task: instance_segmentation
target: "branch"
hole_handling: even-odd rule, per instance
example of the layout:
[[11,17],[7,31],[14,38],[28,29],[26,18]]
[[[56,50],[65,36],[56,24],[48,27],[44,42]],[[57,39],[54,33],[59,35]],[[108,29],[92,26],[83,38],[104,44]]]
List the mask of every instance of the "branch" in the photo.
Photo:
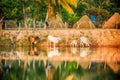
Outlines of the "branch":
[[5,16],[4,16],[0,19],[0,23],[1,23]]

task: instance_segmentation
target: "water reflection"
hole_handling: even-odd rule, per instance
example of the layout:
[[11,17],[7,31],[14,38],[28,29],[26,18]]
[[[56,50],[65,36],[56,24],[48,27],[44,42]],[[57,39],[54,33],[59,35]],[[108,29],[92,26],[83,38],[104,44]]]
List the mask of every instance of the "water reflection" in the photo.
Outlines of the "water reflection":
[[40,49],[36,47],[30,47],[28,48],[17,48],[5,50],[6,49],[0,49],[1,50],[0,55],[0,80],[116,80],[120,79],[120,49],[118,48],[75,48],[44,48],[44,50]]
[[[0,80],[118,80],[120,77],[120,70],[115,73],[111,69],[108,64],[107,66],[106,64],[106,66],[104,69],[105,63],[97,63],[95,62],[91,64],[91,68],[89,69],[90,68],[85,68],[81,66],[81,63],[78,63],[74,61],[71,62],[67,61],[63,61],[59,62],[59,64],[55,69],[56,64],[57,66],[57,61],[55,65],[54,62],[55,61],[50,61],[46,60],[48,61],[39,60],[34,62],[33,60],[31,61],[20,61],[21,65],[20,66],[18,60],[2,60],[0,66]],[[120,64],[116,64],[119,66],[120,66]],[[33,66],[34,64],[34,68]]]
[[71,47],[71,52],[74,54],[76,54],[78,51],[77,47]]
[[60,56],[60,50],[59,52],[58,48],[50,48],[50,50],[48,50],[48,57],[50,58],[56,56]]
[[91,53],[91,52],[90,48],[80,48],[80,57],[85,57]]
[[37,51],[37,47],[30,47],[30,49],[28,53],[30,56],[34,56],[34,55],[38,56],[39,54],[38,49]]

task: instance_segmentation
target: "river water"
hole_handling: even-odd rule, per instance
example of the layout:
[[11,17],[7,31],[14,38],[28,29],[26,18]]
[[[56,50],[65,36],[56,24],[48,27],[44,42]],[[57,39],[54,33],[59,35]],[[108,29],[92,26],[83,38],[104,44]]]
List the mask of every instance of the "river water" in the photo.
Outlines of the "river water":
[[33,47],[0,47],[0,80],[120,80],[120,48],[96,48],[59,48],[61,47],[56,48],[44,47],[45,48]]

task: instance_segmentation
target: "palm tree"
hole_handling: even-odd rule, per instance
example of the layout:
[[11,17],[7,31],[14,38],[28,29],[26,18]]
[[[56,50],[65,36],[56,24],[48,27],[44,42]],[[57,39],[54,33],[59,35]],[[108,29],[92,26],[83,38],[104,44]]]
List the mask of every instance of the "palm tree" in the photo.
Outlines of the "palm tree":
[[[46,16],[46,20],[50,17],[54,15],[56,15],[57,12],[58,13],[59,9],[60,6],[61,6],[67,11],[71,14],[73,14],[74,13],[70,5],[75,6],[73,7],[77,7],[77,1],[79,0],[48,0],[49,4],[48,5],[48,10]],[[56,9],[57,7],[58,9]],[[56,12],[55,14],[54,12],[55,12]],[[57,10],[58,11],[56,11],[56,10]]]
[[[58,11],[60,10],[56,9],[61,6],[67,11],[72,14],[74,13],[70,5],[74,6],[75,8],[77,5],[77,0],[34,0],[33,6],[36,6],[35,10],[33,11],[32,12],[34,16],[33,15],[34,20],[33,20],[35,24],[36,17],[38,17],[36,14],[36,12],[40,10],[41,7],[42,6],[37,4],[45,4],[46,5],[47,3],[48,7],[47,14],[46,15],[46,19],[44,20],[46,20],[52,16],[50,15],[55,16]],[[22,2],[22,6],[24,17],[24,25],[25,29],[27,29],[26,16],[27,16],[26,11],[25,3],[28,3],[28,0],[21,0]],[[55,11],[56,13],[54,13]],[[34,26],[35,28],[35,25]]]
[[24,7],[25,0],[21,0],[22,2],[22,8],[24,16],[24,28],[27,29],[26,17],[25,6]]

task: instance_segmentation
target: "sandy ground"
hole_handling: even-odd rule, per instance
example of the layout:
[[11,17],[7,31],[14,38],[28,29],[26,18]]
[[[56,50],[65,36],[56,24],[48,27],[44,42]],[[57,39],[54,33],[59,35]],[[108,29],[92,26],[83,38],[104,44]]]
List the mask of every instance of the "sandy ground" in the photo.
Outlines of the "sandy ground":
[[11,35],[11,34],[19,32],[23,33],[22,34],[22,38],[20,39],[26,39],[26,41],[28,41],[28,37],[31,35],[35,36],[39,36],[41,40],[40,45],[44,46],[48,45],[47,42],[47,38],[44,36],[49,35],[56,36],[61,38],[62,40],[59,44],[59,46],[63,46],[62,47],[66,45],[70,45],[71,41],[73,40],[77,40],[78,44],[78,47],[80,42],[80,37],[82,36],[86,36],[90,41],[91,42],[91,46],[95,46],[99,47],[103,46],[112,47],[119,47],[120,45],[120,30],[118,29],[78,29],[80,30],[76,29],[59,29],[55,30],[51,29],[44,30],[46,29],[40,29],[38,30],[20,30],[18,31],[14,30],[10,30],[0,31],[0,37],[1,35],[0,39],[2,40],[9,39]]

